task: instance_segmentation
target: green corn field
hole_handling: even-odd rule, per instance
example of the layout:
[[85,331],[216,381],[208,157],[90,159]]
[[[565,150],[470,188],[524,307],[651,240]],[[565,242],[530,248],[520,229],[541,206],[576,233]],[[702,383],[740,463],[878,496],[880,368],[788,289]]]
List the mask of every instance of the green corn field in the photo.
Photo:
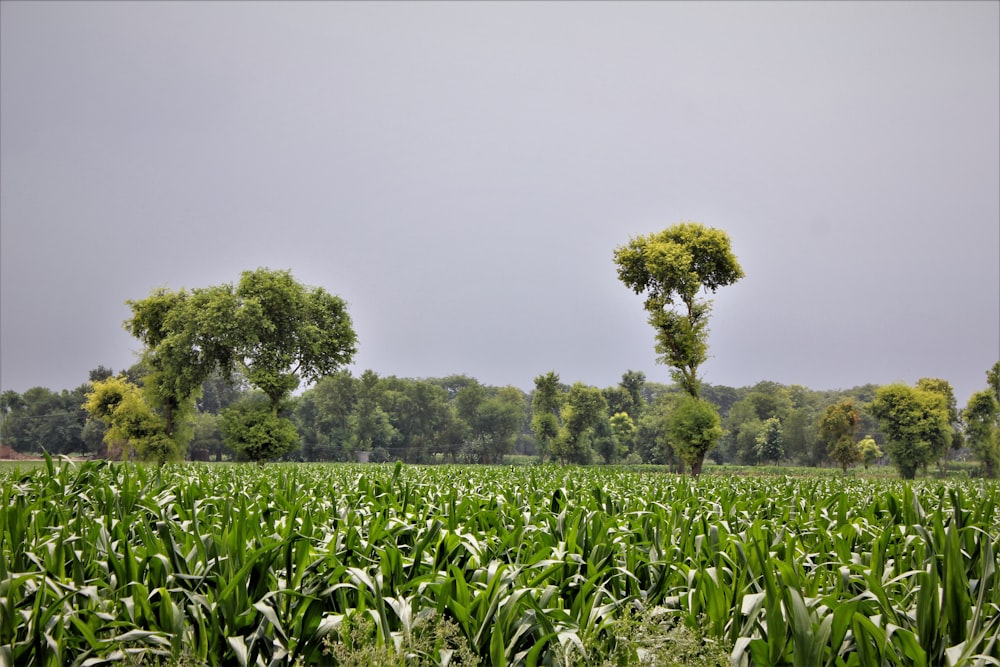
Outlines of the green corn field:
[[186,465],[157,469],[125,464],[48,462],[31,473],[0,472],[0,667],[89,665],[713,665],[874,666],[1000,665],[1000,586],[997,579],[1000,485],[975,481],[921,482],[824,477],[688,477],[600,468],[334,465]]

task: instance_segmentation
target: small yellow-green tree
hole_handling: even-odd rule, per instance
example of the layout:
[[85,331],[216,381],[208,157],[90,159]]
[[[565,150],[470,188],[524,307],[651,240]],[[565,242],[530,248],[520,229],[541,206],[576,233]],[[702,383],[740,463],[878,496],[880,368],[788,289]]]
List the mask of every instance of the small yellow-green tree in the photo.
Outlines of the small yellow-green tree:
[[860,453],[854,439],[860,424],[860,416],[849,399],[827,407],[819,421],[819,431],[821,439],[826,443],[829,456],[841,466],[842,470],[846,475],[848,466],[857,462],[860,458]]
[[870,436],[861,440],[857,445],[858,450],[860,454],[861,460],[866,470],[877,460],[883,456],[883,453],[874,439]]
[[110,449],[120,447],[123,459],[127,459],[133,451],[141,458],[154,461],[161,465],[169,461],[178,460],[183,457],[183,444],[167,433],[165,421],[152,408],[146,398],[142,389],[120,376],[92,382],[92,389],[87,395],[83,406],[92,418],[103,422],[108,426],[103,440]]

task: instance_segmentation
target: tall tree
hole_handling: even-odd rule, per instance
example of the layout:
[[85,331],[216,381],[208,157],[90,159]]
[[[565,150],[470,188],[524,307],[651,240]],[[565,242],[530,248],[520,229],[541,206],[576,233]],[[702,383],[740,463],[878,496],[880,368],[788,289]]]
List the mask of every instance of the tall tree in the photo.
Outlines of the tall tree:
[[447,391],[439,385],[423,380],[393,378],[384,379],[385,390],[382,395],[382,404],[399,436],[399,446],[402,451],[402,459],[408,462],[427,462],[437,453],[448,453],[449,448],[446,439],[453,437],[453,413],[447,402]]
[[986,373],[988,386],[992,391],[998,402],[1000,402],[1000,361],[997,361]]
[[350,444],[353,436],[351,419],[357,399],[357,381],[345,370],[323,378],[312,387],[304,392],[296,404],[293,418],[301,437],[305,460],[348,460],[352,454]]
[[359,451],[380,452],[377,458],[390,457],[389,451],[400,435],[392,424],[389,415],[380,405],[384,388],[377,373],[369,369],[360,374],[356,387],[356,399],[354,411],[351,417],[351,424],[353,435],[353,450]]
[[858,443],[858,450],[860,453],[860,458],[866,471],[878,458],[884,455],[876,442],[872,437],[868,436]]
[[[694,400],[698,401],[701,381],[697,371],[707,358],[708,318],[712,301],[698,296],[702,290],[713,293],[720,287],[734,283],[745,275],[731,249],[729,236],[723,231],[692,222],[684,222],[657,233],[632,238],[628,244],[617,248],[614,253],[619,279],[637,294],[646,296],[644,305],[656,335],[656,351],[659,355],[658,361],[668,366],[675,382]],[[711,431],[697,436],[691,434],[693,441],[683,444],[685,461],[690,457],[692,475],[699,474],[706,453],[716,442],[721,431],[717,410],[715,419],[710,422],[695,419],[688,424],[705,423]],[[692,404],[684,406],[686,416],[701,415],[710,404]]]
[[47,451],[52,454],[65,454],[82,451],[87,447],[82,437],[86,416],[80,406],[90,385],[83,385],[75,390],[56,392],[44,387],[33,387],[21,394],[8,389],[0,398],[0,442],[21,453]]
[[976,392],[971,396],[963,413],[968,443],[973,451],[983,464],[983,473],[985,477],[994,478],[1000,469],[1000,404],[991,389]]
[[632,238],[628,244],[617,248],[614,253],[619,279],[637,294],[646,294],[644,305],[656,334],[656,350],[662,362],[670,367],[673,379],[694,398],[698,398],[700,381],[698,370],[707,357],[708,316],[712,301],[698,297],[701,290],[715,292],[719,287],[731,284],[743,277],[744,273],[731,249],[728,235],[723,231],[692,222],[676,224],[658,233]]
[[615,414],[609,419],[609,426],[616,446],[612,459],[605,462],[613,463],[628,456],[632,449],[634,444],[637,428],[636,423],[628,413],[624,412],[620,412]]
[[903,384],[890,384],[878,389],[870,408],[873,415],[879,419],[882,432],[886,439],[886,450],[904,479],[913,479],[918,468],[925,468],[936,459],[940,453],[950,446],[952,435],[947,404],[943,396],[937,392],[913,388]]
[[183,448],[190,438],[191,433],[177,434],[177,430],[194,411],[195,401],[203,382],[214,369],[226,361],[225,346],[220,343],[215,332],[206,332],[202,321],[211,313],[210,306],[217,297],[210,290],[181,291],[175,292],[161,287],[145,299],[127,302],[132,311],[132,317],[124,323],[126,329],[144,344],[141,362],[143,370],[142,385],[147,403],[158,411],[163,419],[165,435],[177,439],[178,447]]
[[857,462],[861,458],[861,453],[854,440],[860,424],[860,415],[850,400],[845,400],[836,404],[828,406],[819,420],[819,430],[821,438],[827,445],[829,457],[840,465],[846,475],[848,466]]
[[532,411],[531,428],[535,435],[540,459],[544,462],[548,457],[561,427],[560,412],[562,401],[562,397],[559,384],[559,377],[553,370],[545,374],[537,376],[534,380],[535,388],[533,393],[531,407]]
[[560,431],[560,435],[553,445],[552,452],[562,463],[590,464],[593,454],[593,440],[601,426],[601,421],[607,422],[607,402],[599,389],[577,382],[570,389],[566,396],[562,409],[562,417],[563,425]]
[[630,402],[626,407],[625,411],[635,420],[639,419],[644,403],[643,392],[646,381],[646,377],[643,372],[628,370],[622,376],[619,385],[628,395]]
[[916,384],[915,388],[936,393],[940,395],[944,401],[947,411],[949,425],[952,431],[952,438],[948,444],[942,443],[942,448],[936,454],[940,471],[943,476],[946,472],[950,449],[960,450],[964,445],[961,429],[961,415],[958,409],[953,389],[949,382],[943,379],[935,378],[920,378]]
[[761,429],[756,438],[756,448],[759,459],[765,462],[776,463],[785,455],[782,422],[776,417],[771,417],[764,421]]

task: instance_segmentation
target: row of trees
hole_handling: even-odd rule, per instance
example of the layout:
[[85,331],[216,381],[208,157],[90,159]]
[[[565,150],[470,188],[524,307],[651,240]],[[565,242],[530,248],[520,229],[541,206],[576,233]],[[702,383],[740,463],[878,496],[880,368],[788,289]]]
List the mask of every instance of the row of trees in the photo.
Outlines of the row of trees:
[[[970,440],[990,474],[996,469],[997,391],[980,392],[963,414],[958,411],[950,385],[942,379],[923,379],[915,386],[861,387],[857,396],[829,402],[802,388],[763,383],[746,392],[704,384],[698,370],[707,357],[709,294],[744,277],[725,232],[688,221],[647,236],[636,237],[613,252],[621,282],[640,296],[654,331],[658,360],[669,367],[674,383],[654,400],[644,397],[645,378],[629,371],[617,388],[602,390],[579,383],[563,387],[554,371],[538,377],[530,399],[515,387],[488,388],[467,377],[428,380],[383,379],[368,371],[356,379],[340,370],[354,355],[356,339],[344,302],[320,288],[304,288],[286,272],[263,269],[244,272],[238,284],[180,291],[158,290],[145,300],[128,302],[134,316],[124,324],[146,347],[135,375],[92,379],[82,407],[103,428],[103,444],[162,462],[181,456],[192,442],[194,451],[219,450],[218,441],[248,459],[263,460],[281,457],[301,444],[304,456],[342,458],[363,450],[381,458],[501,461],[521,434],[541,458],[585,464],[595,460],[670,463],[699,475],[706,455],[747,463],[792,461],[815,464],[831,458],[845,468],[861,458],[878,458],[880,438],[906,478],[937,460],[946,465],[950,450],[963,447],[963,417],[968,420]],[[197,407],[212,380],[233,390],[242,382],[239,399],[215,413]],[[4,431],[14,434],[22,421],[15,396],[4,396]],[[299,398],[292,397],[302,379],[315,385]],[[858,442],[859,432],[876,436]]]
[[[565,385],[553,371],[539,376],[530,394],[513,387],[492,387],[466,376],[423,379],[380,377],[370,369],[356,377],[343,370],[324,377],[300,394],[286,399],[279,413],[290,429],[288,449],[277,451],[273,442],[255,450],[240,443],[240,418],[260,408],[269,409],[270,399],[239,375],[228,381],[216,372],[204,380],[193,409],[180,431],[189,434],[184,455],[191,459],[272,458],[318,461],[355,461],[361,451],[375,461],[500,463],[511,453],[570,463],[650,463],[690,469],[683,456],[693,418],[680,407],[689,404],[681,387],[647,381],[643,373],[628,370],[616,386],[599,388],[579,383]],[[820,391],[768,382],[742,388],[702,384],[701,395],[719,414],[722,434],[707,455],[717,463],[827,465],[849,466],[881,460],[884,451],[906,477],[936,464],[942,467],[960,451],[981,460],[983,474],[993,476],[1000,470],[1000,384],[1000,362],[987,374],[989,387],[973,395],[964,411],[957,409],[948,382],[924,379],[913,385],[866,385],[843,391]],[[90,373],[90,381],[74,390],[58,393],[37,386],[22,394],[7,391],[0,397],[2,442],[21,452],[80,453],[118,457],[126,452],[115,442],[128,436],[119,432],[108,437],[110,427],[81,408],[96,385],[123,384],[141,388],[146,373],[139,364],[117,376],[101,366]],[[134,424],[156,425],[146,412],[133,406]],[[135,452],[156,459],[155,447],[141,452]]]

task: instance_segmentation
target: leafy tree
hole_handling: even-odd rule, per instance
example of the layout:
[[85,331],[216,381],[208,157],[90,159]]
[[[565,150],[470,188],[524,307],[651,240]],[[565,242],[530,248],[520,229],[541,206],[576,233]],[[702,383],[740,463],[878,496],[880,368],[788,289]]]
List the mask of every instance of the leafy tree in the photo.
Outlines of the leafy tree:
[[163,418],[155,412],[146,399],[146,395],[141,388],[122,377],[110,377],[105,380],[93,382],[91,391],[87,395],[84,407],[91,417],[103,421],[107,426],[104,440],[108,447],[109,454],[120,451],[123,461],[134,452],[141,458],[154,461],[161,465],[169,461],[180,460],[184,452],[179,442],[168,435]]
[[700,474],[706,453],[714,447],[723,434],[720,417],[715,407],[706,400],[687,395],[680,398],[676,407],[670,415],[667,428],[671,444],[678,455],[690,468],[692,476],[696,477]]
[[992,391],[998,402],[1000,402],[1000,361],[997,361],[986,373],[988,386]]
[[627,412],[635,421],[640,415],[645,403],[643,393],[646,383],[646,377],[643,372],[628,370],[623,374],[618,386],[623,391],[627,397],[627,401],[622,407],[622,411]]
[[607,420],[607,404],[602,392],[596,388],[577,382],[570,389],[565,398],[561,413],[563,425],[558,438],[553,444],[552,454],[563,463],[587,464],[591,462],[593,454],[593,441],[601,422]]
[[819,462],[812,459],[815,447],[816,433],[815,425],[816,421],[815,413],[811,408],[805,407],[796,407],[791,410],[783,421],[783,436],[785,457],[801,464],[814,465]]
[[625,412],[620,412],[615,414],[610,418],[609,423],[610,429],[613,436],[616,447],[614,460],[606,461],[612,463],[627,456],[633,448],[637,429],[636,425],[631,416]]
[[390,453],[394,443],[399,438],[399,433],[392,424],[389,414],[379,405],[384,389],[379,380],[379,376],[373,370],[365,370],[359,378],[356,386],[357,398],[354,411],[351,417],[351,430],[353,434],[353,451],[370,451],[380,447]]
[[340,371],[319,380],[313,387],[304,392],[296,404],[293,418],[302,439],[305,460],[348,460],[353,453],[351,445],[353,437],[352,418],[358,398],[358,381],[353,378],[348,371]]
[[220,412],[220,428],[226,445],[243,458],[262,464],[285,456],[298,445],[298,435],[294,425],[290,420],[275,413],[268,403],[250,398],[233,405]]
[[7,390],[0,394],[0,417],[5,417],[10,413],[25,407],[25,402],[23,397],[17,392],[13,390]]
[[659,395],[653,402],[646,405],[636,425],[636,431],[634,439],[634,451],[641,463],[653,463],[671,466],[679,470],[682,462],[675,454],[668,435],[668,426],[669,417],[681,395],[676,393],[665,393]]
[[202,412],[194,415],[193,426],[193,437],[189,445],[190,459],[206,461],[213,455],[216,461],[221,461],[223,454],[226,450],[220,427],[220,419],[218,415],[207,412]]
[[456,400],[458,413],[468,426],[468,450],[471,459],[477,462],[489,464],[502,463],[503,457],[511,451],[516,436],[520,429],[526,413],[526,398],[519,389],[512,387],[505,387],[498,390],[491,396],[489,391],[477,382],[466,386],[457,393]]
[[450,442],[456,431],[453,412],[447,401],[447,391],[439,385],[421,380],[393,378],[384,379],[384,389],[381,400],[393,426],[399,434],[399,445],[402,449],[404,460],[410,462],[425,462],[434,454],[440,452],[444,453],[450,449]]
[[781,459],[784,455],[784,451],[782,425],[781,421],[776,417],[771,417],[763,422],[762,427],[755,440],[758,458],[766,462],[774,463]]
[[559,383],[559,377],[555,372],[551,371],[534,379],[535,389],[533,393],[531,407],[532,411],[531,428],[535,435],[540,459],[544,462],[548,457],[553,444],[558,436],[561,427],[560,414],[562,399]]
[[848,466],[857,462],[860,458],[860,452],[855,442],[855,436],[860,424],[860,415],[850,400],[844,400],[827,408],[820,418],[819,429],[821,439],[827,444],[829,456],[841,466],[842,470],[846,475]]
[[861,460],[866,470],[877,460],[884,455],[874,439],[870,436],[861,440],[857,446]]
[[[146,391],[146,402],[162,415],[165,434],[170,438],[194,411],[196,398],[204,381],[213,370],[226,361],[226,348],[214,333],[204,331],[204,321],[212,310],[211,305],[216,297],[215,290],[173,291],[161,287],[145,299],[127,302],[132,311],[132,317],[124,323],[126,329],[143,343],[144,347],[141,363],[143,370],[142,385]],[[178,440],[181,446],[188,444],[182,435]]]
[[301,378],[313,383],[349,364],[356,351],[356,336],[344,301],[319,287],[309,288],[297,282],[288,271],[277,271],[261,268],[254,271],[245,271],[235,289],[235,312],[225,341],[250,384],[264,392],[270,401],[272,413],[277,416],[282,400],[298,387]]
[[32,387],[22,394],[9,390],[0,395],[0,441],[19,452],[40,452],[44,450],[52,454],[65,454],[82,451],[86,448],[82,435],[86,417],[81,408],[85,393],[89,387],[85,385],[72,391],[55,392],[45,387]]
[[936,456],[941,474],[945,475],[949,456],[949,449],[961,449],[964,445],[961,429],[961,419],[953,389],[948,381],[937,378],[920,378],[916,384],[916,388],[937,393],[943,398],[947,409],[948,423],[952,432],[950,443],[940,443],[941,447],[940,451],[936,452]]
[[[206,380],[217,370],[228,379],[238,372],[267,396],[272,416],[278,419],[284,402],[303,378],[311,383],[349,363],[355,352],[356,337],[344,301],[320,288],[308,288],[295,281],[289,272],[263,268],[244,272],[238,284],[175,292],[160,288],[145,300],[129,302],[134,316],[125,323],[128,330],[145,344],[143,363],[149,372],[142,381],[150,403],[163,415],[166,434],[177,439],[176,433]],[[282,435],[285,429],[263,429]],[[288,443],[274,443],[278,450]]]
[[756,446],[757,437],[763,427],[763,420],[758,417],[756,409],[750,401],[740,399],[733,404],[726,419],[725,438],[728,458],[746,465],[756,464],[758,460],[758,454]]
[[933,462],[951,443],[952,431],[949,421],[948,407],[944,398],[940,393],[911,387],[903,384],[892,384],[878,388],[870,409],[880,422],[882,432],[886,439],[886,450],[904,479],[913,479],[917,470]]
[[112,369],[99,364],[96,368],[89,371],[89,382],[101,381],[113,376],[115,375]]
[[713,292],[742,278],[744,274],[730,247],[730,240],[725,232],[696,223],[679,223],[658,233],[632,238],[628,244],[617,248],[614,253],[619,279],[637,294],[646,294],[644,305],[656,334],[656,348],[660,362],[669,366],[675,382],[694,398],[698,398],[700,382],[697,371],[707,357],[708,316],[712,302],[697,297],[702,290]]
[[988,478],[994,478],[1000,470],[1000,405],[992,389],[977,391],[971,396],[963,413],[969,445],[977,457],[983,464],[983,475]]

